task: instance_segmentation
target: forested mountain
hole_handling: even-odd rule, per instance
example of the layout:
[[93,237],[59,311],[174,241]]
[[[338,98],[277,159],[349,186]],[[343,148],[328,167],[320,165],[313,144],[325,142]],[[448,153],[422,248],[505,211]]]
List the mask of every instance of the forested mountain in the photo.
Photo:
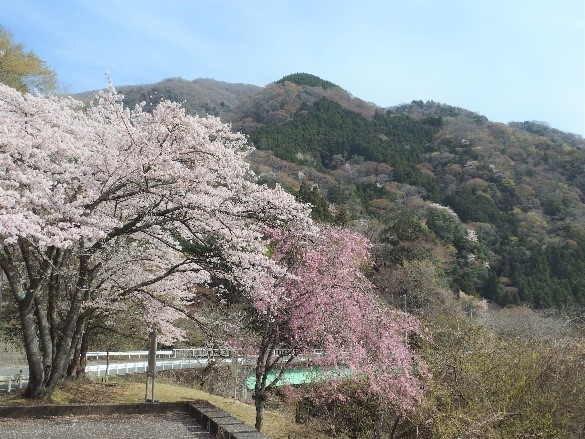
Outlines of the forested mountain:
[[562,132],[539,122],[495,123],[476,113],[440,103],[417,101],[391,108],[382,108],[354,97],[335,84],[309,74],[294,74],[262,87],[200,79],[193,81],[170,79],[151,85],[119,87],[129,105],[146,101],[147,106],[163,98],[183,102],[188,112],[216,115],[247,135],[258,150],[252,157],[255,170],[266,184],[279,184],[315,206],[314,216],[321,221],[349,224],[366,232],[375,243],[376,263],[379,270],[410,263],[429,262],[439,269],[452,290],[482,296],[501,305],[526,304],[539,308],[585,305],[585,140],[580,136]]

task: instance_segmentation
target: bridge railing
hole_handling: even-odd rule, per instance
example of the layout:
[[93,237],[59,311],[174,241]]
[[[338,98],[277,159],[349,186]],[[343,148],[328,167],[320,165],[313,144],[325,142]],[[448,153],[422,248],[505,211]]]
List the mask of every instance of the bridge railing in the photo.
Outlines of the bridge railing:
[[28,384],[28,375],[22,373],[14,375],[0,376],[0,388],[5,388],[8,393],[12,392],[12,390],[17,389],[22,389],[27,382]]
[[[224,348],[192,347],[193,348],[178,348],[170,350],[162,350],[156,351],[157,358],[199,358],[222,357],[227,358],[232,356],[233,352],[228,349]],[[110,359],[117,359],[148,358],[149,351],[137,351],[104,351],[88,352],[86,355],[87,360],[102,361],[109,355]],[[315,349],[309,352],[298,354],[299,359],[325,355],[322,349]],[[273,356],[289,356],[292,350],[284,348],[278,348],[273,351]]]
[[232,353],[229,349],[219,348],[196,347],[194,348],[181,348],[173,349],[173,358],[196,358],[219,357],[230,357]]
[[[112,363],[107,366],[104,364],[97,364],[87,365],[85,370],[88,375],[99,377],[104,377],[106,374],[110,376],[119,375],[128,375],[136,373],[145,373],[148,368],[148,361],[130,361],[132,362],[118,363]],[[156,370],[161,371],[200,367],[207,365],[207,359],[170,359],[168,360],[156,360]]]
[[[219,348],[196,347],[192,348],[180,348],[169,350],[160,350],[156,351],[157,358],[196,358],[219,357],[230,357],[231,351],[227,349]],[[126,359],[139,358],[148,358],[149,351],[137,351],[103,351],[87,352],[86,357],[89,360],[100,361],[100,359],[104,360],[108,356],[114,359],[124,358]]]
[[[148,357],[150,351],[96,351],[94,352],[87,352],[86,357],[88,360],[92,358],[99,362],[100,358],[104,359],[108,357],[120,358],[121,357],[131,359],[133,356],[139,359],[143,357]],[[156,352],[156,357],[172,357],[174,354],[172,350],[161,350]]]

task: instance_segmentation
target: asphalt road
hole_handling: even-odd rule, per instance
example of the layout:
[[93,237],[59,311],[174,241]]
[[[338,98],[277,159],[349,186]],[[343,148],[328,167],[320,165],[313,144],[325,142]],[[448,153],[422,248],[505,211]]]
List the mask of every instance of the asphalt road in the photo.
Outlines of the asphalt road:
[[79,438],[88,439],[183,439],[191,438],[204,439],[213,439],[212,435],[199,426],[194,419],[187,414],[181,413],[158,414],[91,416],[71,416],[44,418],[36,418],[16,419],[0,418],[0,438],[5,439],[75,439]]

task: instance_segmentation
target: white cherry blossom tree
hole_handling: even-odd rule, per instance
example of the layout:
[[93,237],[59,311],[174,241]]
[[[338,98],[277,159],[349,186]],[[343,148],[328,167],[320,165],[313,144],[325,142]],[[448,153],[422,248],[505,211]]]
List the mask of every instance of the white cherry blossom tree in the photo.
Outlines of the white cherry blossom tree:
[[244,157],[251,151],[244,136],[233,132],[216,118],[187,116],[179,104],[164,102],[148,113],[141,107],[126,109],[112,87],[87,107],[70,98],[32,96],[0,84],[0,263],[18,310],[31,378],[25,395],[36,398],[49,397],[79,351],[93,309],[106,314],[126,313],[127,317],[143,319],[170,340],[182,336],[172,321],[185,313],[195,294],[195,288],[222,279],[238,285],[247,294],[270,290],[271,282],[286,270],[268,257],[263,230],[268,227],[311,231],[310,209],[279,188],[272,189],[256,184]]

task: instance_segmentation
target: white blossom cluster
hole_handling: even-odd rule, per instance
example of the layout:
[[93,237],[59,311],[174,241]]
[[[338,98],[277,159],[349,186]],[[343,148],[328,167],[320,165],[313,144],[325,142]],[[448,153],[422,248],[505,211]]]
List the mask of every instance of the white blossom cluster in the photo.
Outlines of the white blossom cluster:
[[443,210],[445,211],[454,218],[458,220],[459,220],[459,218],[456,212],[451,209],[450,207],[441,205],[442,204],[436,203],[432,203],[431,202],[430,207],[437,209]]
[[[0,246],[18,260],[23,242],[35,251],[31,254],[41,258],[56,249],[88,258],[91,276],[83,288],[89,291],[83,305],[122,312],[126,303],[140,304],[144,311],[142,317],[174,337],[171,323],[194,297],[195,286],[207,284],[214,277],[224,277],[252,295],[270,291],[270,281],[283,271],[267,255],[263,232],[266,226],[312,231],[309,207],[301,204],[279,187],[272,189],[256,184],[245,158],[250,150],[243,135],[233,132],[216,118],[188,116],[178,103],[162,102],[150,113],[139,107],[127,109],[113,89],[99,94],[94,103],[86,107],[71,98],[49,98],[22,94],[0,83]],[[203,254],[185,252],[185,243],[197,243]],[[60,270],[77,270],[74,264]],[[75,279],[75,272],[66,278]]]

